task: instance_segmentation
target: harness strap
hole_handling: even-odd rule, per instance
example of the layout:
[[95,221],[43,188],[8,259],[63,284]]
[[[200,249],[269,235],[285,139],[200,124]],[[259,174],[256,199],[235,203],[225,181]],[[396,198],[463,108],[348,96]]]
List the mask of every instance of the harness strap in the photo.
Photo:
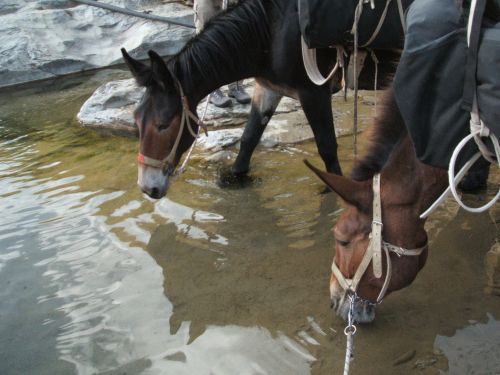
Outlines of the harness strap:
[[[153,167],[154,168],[159,168],[163,169],[165,173],[168,172],[173,171],[173,163],[185,128],[187,127],[188,131],[196,140],[199,134],[199,128],[202,128],[208,137],[208,131],[206,126],[201,119],[200,119],[190,110],[187,96],[184,93],[182,86],[176,77],[175,78],[181,98],[182,106],[182,112],[179,131],[171,151],[164,159],[157,159],[151,158],[139,152],[137,160],[141,164]],[[198,131],[195,132],[192,125],[191,120],[192,120],[199,126]]]
[[398,257],[405,256],[417,256],[421,255],[423,251],[427,249],[427,244],[421,247],[412,249],[407,249],[394,245],[382,240],[382,223],[380,191],[380,175],[376,174],[373,178],[373,189],[374,193],[373,208],[372,231],[370,235],[370,241],[366,251],[353,277],[347,279],[336,264],[336,257],[332,263],[332,272],[345,292],[341,300],[341,305],[344,300],[346,295],[349,291],[355,294],[357,290],[359,283],[371,262],[373,262],[374,277],[381,278],[383,273],[382,266],[382,251],[384,251],[386,259],[386,275],[381,289],[375,302],[379,303],[383,300],[388,289],[392,275],[392,264],[390,252],[395,253]]
[[422,252],[428,248],[427,244],[421,247],[412,249],[407,249],[397,246],[394,245],[387,242],[383,241],[383,248],[386,250],[394,253],[400,257],[403,256],[417,256],[421,255]]
[[[387,0],[385,6],[385,7],[378,23],[377,26],[372,35],[369,39],[364,45],[360,46],[361,48],[369,46],[376,38],[378,35],[385,21],[387,14],[388,8],[392,0]],[[398,0],[398,6],[400,1],[401,0]]]
[[318,69],[317,60],[316,48],[309,48],[306,43],[303,37],[301,37],[301,44],[302,56],[304,64],[304,67],[309,78],[316,85],[320,86],[328,82],[339,69],[344,67],[344,56],[345,52],[343,46],[337,46],[337,61],[335,65],[328,75],[325,78]]

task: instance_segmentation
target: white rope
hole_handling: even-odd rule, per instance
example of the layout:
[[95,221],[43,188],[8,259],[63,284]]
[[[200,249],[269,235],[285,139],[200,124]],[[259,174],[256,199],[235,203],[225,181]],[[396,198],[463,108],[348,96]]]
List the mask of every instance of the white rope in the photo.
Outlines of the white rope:
[[[176,172],[176,176],[178,176],[185,172],[186,168],[196,144],[199,137],[200,130],[201,126],[199,126],[197,131],[193,142],[183,162]],[[205,118],[210,100],[210,98],[212,94],[211,94],[207,96],[204,111],[202,116],[200,120],[203,122]]]
[[[456,147],[452,155],[448,171],[449,186],[452,194],[458,204],[468,212],[477,213],[484,212],[496,203],[500,197],[500,188],[494,198],[483,206],[474,208],[464,204],[457,192],[455,180],[455,167],[458,156],[467,143],[472,139],[474,139],[480,151],[479,150],[480,155],[490,162],[500,166],[500,146],[498,140],[495,135],[491,133],[484,123],[480,120],[478,112],[477,97],[474,97],[473,102],[473,109],[471,113],[471,119],[470,123],[471,133],[462,140]],[[483,142],[482,137],[489,137],[491,140],[493,145],[494,153],[490,151]],[[471,164],[468,169],[473,166]]]

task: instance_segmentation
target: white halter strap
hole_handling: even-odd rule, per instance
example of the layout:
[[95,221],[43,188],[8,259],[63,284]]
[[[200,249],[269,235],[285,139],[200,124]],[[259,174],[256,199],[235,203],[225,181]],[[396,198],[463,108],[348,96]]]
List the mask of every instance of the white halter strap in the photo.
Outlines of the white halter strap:
[[373,271],[376,278],[381,278],[383,273],[382,264],[382,249],[385,253],[387,267],[385,280],[377,298],[377,304],[382,301],[387,291],[391,279],[392,271],[392,264],[390,256],[390,251],[400,256],[419,256],[427,248],[427,244],[421,247],[413,249],[407,249],[393,245],[382,240],[382,230],[383,226],[382,221],[380,183],[380,173],[373,176],[373,190],[374,194],[373,203],[373,211],[372,228],[369,245],[353,277],[349,279],[345,277],[338,267],[334,258],[332,265],[332,272],[343,289],[345,293],[350,292],[356,293],[360,281],[368,268],[371,261],[373,264]]

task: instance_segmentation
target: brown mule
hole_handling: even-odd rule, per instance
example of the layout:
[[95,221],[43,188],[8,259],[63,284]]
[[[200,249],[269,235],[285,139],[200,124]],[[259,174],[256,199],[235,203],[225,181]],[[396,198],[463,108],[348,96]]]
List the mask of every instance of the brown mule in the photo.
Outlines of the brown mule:
[[[382,111],[369,132],[370,142],[366,155],[356,163],[350,178],[321,171],[309,165],[312,170],[334,191],[344,200],[347,206],[334,227],[333,232],[336,238],[336,253],[333,266],[339,270],[340,274],[333,271],[330,282],[330,293],[333,306],[338,314],[346,318],[348,304],[345,298],[346,286],[342,279],[352,279],[362,263],[369,261],[353,291],[359,296],[355,305],[354,317],[357,322],[371,322],[375,316],[375,306],[385,295],[408,286],[425,264],[427,253],[427,236],[424,228],[425,220],[418,217],[447,186],[446,171],[422,164],[416,157],[413,145],[395,103],[393,92],[389,90],[386,94]],[[373,252],[380,253],[385,246],[395,251],[385,251],[387,256],[379,258],[381,265],[381,275],[377,275],[373,257],[364,261],[372,238],[374,224],[381,224],[381,242]],[[373,177],[380,174],[380,199],[381,223],[377,223],[373,216]],[[421,252],[411,252],[419,248]]]

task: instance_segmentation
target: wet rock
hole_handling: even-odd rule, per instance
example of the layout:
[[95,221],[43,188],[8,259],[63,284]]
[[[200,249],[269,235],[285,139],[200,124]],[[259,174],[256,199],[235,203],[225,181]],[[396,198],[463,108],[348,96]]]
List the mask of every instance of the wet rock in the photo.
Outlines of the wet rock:
[[133,117],[133,112],[137,104],[143,95],[144,89],[137,86],[134,79],[121,80],[110,82],[98,88],[91,97],[84,103],[77,116],[78,120],[83,124],[87,126],[108,128],[135,131],[135,127]]
[[[162,55],[171,55],[179,51],[182,47],[193,35],[193,29],[151,21],[77,3],[73,1],[53,0],[9,0],[0,2],[0,87],[106,66],[122,62],[120,48],[125,46],[135,58],[146,58],[148,49],[154,49]],[[150,11],[154,14],[166,16],[178,20],[192,22],[192,8],[176,3],[165,3],[159,0],[106,0],[102,2],[139,11]]]
[[[135,131],[133,112],[143,95],[144,89],[137,86],[134,79],[126,79],[106,83],[97,89],[89,99],[85,102],[77,116],[78,120],[85,126],[108,128]],[[242,105],[235,102],[231,107],[221,109],[210,104],[206,108],[206,102],[202,101],[198,106],[197,111],[201,118],[205,112],[204,122],[210,129],[207,136],[201,134],[197,146],[206,151],[217,152],[238,143],[243,132],[243,127],[233,127],[246,124],[251,105]],[[291,144],[313,139],[313,134],[302,111],[297,110],[301,107],[295,99],[283,98],[273,118],[269,123],[261,139],[261,144],[265,147],[273,147],[283,144]],[[251,94],[253,90],[253,80],[248,80],[247,85],[248,92]],[[218,128],[224,125],[223,130]]]
[[222,163],[233,160],[236,158],[236,153],[233,152],[228,150],[225,150],[214,153],[206,158],[204,158],[204,160],[210,163],[216,163],[214,164]]
[[299,143],[308,140],[313,139],[313,133],[306,119],[299,115],[298,115],[294,118],[287,117],[287,119],[272,119],[269,123],[261,139],[261,145],[268,147],[274,147],[281,144],[290,144]]
[[414,368],[416,368],[420,370],[423,370],[427,368],[432,366],[438,362],[438,359],[434,357],[426,357],[424,358],[423,358],[416,360],[414,364]]
[[200,147],[205,150],[215,152],[231,146],[236,144],[240,139],[244,129],[238,128],[236,129],[213,130],[208,132],[208,136],[202,135],[199,137],[197,147]]
[[416,354],[416,350],[411,350],[404,353],[397,358],[393,361],[393,365],[396,366],[406,363],[410,361],[414,358]]

